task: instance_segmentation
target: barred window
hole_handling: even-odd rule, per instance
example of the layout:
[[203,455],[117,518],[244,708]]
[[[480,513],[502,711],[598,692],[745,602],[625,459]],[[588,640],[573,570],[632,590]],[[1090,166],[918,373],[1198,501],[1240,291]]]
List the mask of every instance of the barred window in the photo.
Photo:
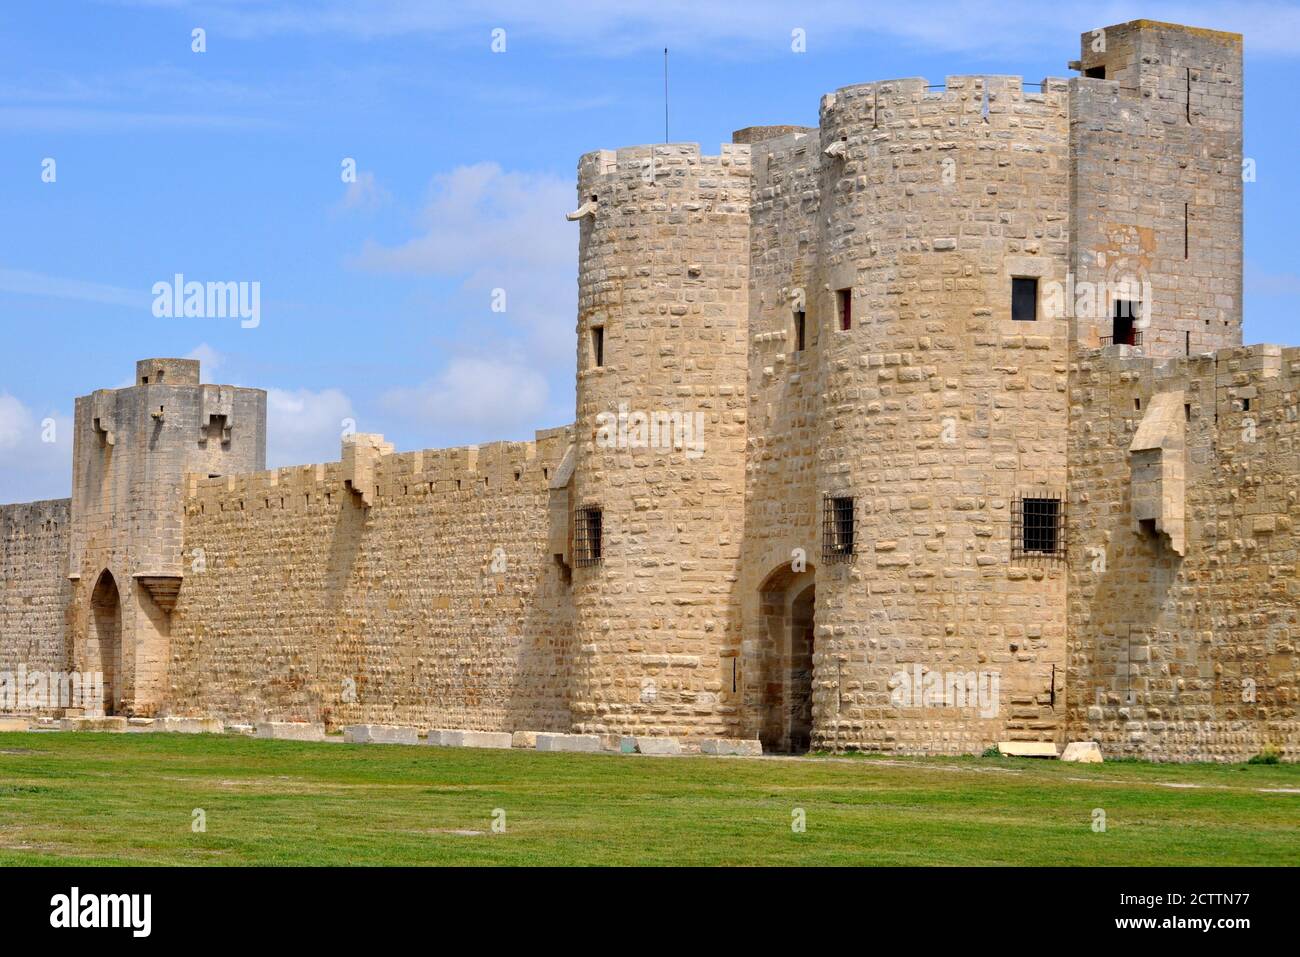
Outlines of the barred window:
[[1033,497],[1016,495],[1012,503],[1012,558],[1033,558],[1038,557],[1065,558],[1065,511],[1061,497]]
[[832,563],[853,561],[854,551],[854,499],[850,497],[840,497],[826,496],[824,500],[823,525],[823,543],[822,556],[824,562]]
[[575,514],[574,533],[574,551],[575,565],[582,567],[598,564],[602,557],[602,511],[597,507],[588,507],[577,509]]

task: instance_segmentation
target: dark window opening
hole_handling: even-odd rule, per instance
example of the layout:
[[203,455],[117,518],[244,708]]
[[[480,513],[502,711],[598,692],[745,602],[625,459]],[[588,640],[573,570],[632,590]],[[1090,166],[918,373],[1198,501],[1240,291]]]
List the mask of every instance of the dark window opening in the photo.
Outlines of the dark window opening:
[[602,511],[595,507],[586,507],[578,510],[575,516],[574,533],[574,553],[575,565],[582,567],[598,564],[602,558],[602,524],[603,520]]
[[847,289],[836,290],[836,300],[839,329],[847,332],[852,326],[852,289]]
[[1141,398],[1135,398],[1134,403],[1135,410],[1140,411],[1141,409]]
[[1242,412],[1249,412],[1251,405],[1251,400],[1248,398],[1244,398],[1240,400],[1242,405]]
[[794,314],[795,336],[795,351],[804,351],[806,342],[806,317],[804,311],[796,311]]
[[1020,277],[1012,277],[1012,319],[1016,321],[1037,321],[1038,278]]
[[591,331],[592,341],[592,351],[594,367],[602,367],[604,364],[604,326],[594,326]]
[[1106,79],[1106,66],[1097,66],[1088,68],[1084,72],[1085,77],[1099,79]]
[[823,562],[838,563],[852,561],[854,553],[854,499],[850,497],[837,497],[827,496],[824,500],[823,523]]
[[1191,404],[1184,404],[1185,421],[1190,421],[1192,416],[1191,411]]
[[1062,499],[1058,497],[1028,497],[1016,496],[1012,503],[1012,546],[1013,558],[1040,557],[1062,558],[1065,554],[1064,515]]
[[1136,346],[1141,344],[1141,336],[1134,324],[1139,311],[1138,302],[1133,300],[1114,300],[1111,343],[1117,345],[1123,345]]
[[142,379],[142,384],[149,384],[149,377],[147,376],[143,376]]

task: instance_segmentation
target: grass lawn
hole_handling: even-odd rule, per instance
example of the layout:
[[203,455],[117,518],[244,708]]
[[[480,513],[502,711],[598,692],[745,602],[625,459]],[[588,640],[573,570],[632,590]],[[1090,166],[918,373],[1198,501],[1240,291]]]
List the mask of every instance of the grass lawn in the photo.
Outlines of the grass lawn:
[[[271,741],[234,736],[82,733],[0,733],[0,865],[66,864],[367,865],[471,864],[928,865],[1293,865],[1300,861],[1300,793],[1270,793],[1264,789],[1300,789],[1300,766],[1106,764],[1095,766],[1005,758],[923,759],[839,758],[758,759],[670,758]],[[806,812],[806,832],[792,832],[792,811]],[[193,810],[205,811],[206,833],[191,830]],[[493,833],[492,814],[505,810],[506,832]],[[1096,807],[1106,814],[1105,833],[1092,830]]]

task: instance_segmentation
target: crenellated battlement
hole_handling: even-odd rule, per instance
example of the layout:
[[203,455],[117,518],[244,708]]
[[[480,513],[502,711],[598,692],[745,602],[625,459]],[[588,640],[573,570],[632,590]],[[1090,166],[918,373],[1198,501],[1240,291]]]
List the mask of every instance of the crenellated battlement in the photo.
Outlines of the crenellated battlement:
[[[378,499],[383,502],[404,498],[463,492],[475,497],[490,497],[509,489],[528,488],[541,493],[548,489],[550,478],[572,441],[572,427],[538,430],[534,441],[508,442],[383,454],[375,459],[374,476]],[[186,510],[203,514],[214,507],[221,511],[308,507],[331,501],[349,491],[345,484],[348,477],[343,460],[331,462],[289,466],[264,471],[208,477],[193,473],[186,476]]]

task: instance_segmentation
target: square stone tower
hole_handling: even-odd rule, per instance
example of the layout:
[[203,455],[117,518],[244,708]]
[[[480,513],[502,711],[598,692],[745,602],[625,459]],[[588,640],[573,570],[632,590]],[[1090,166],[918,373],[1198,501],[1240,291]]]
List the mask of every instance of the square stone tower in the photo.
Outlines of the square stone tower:
[[1071,277],[1075,340],[1083,349],[1115,344],[1141,347],[1146,356],[1162,358],[1199,354],[1242,344],[1242,36],[1144,19],[1083,33],[1081,60],[1071,64],[1084,74],[1071,82]]
[[104,712],[151,715],[165,696],[170,616],[188,563],[182,554],[184,478],[187,473],[209,476],[262,470],[265,466],[266,394],[263,390],[200,384],[200,365],[196,360],[161,358],[138,361],[134,386],[101,390],[76,399],[69,569],[73,585],[71,624],[72,667],[79,672],[103,672]]

